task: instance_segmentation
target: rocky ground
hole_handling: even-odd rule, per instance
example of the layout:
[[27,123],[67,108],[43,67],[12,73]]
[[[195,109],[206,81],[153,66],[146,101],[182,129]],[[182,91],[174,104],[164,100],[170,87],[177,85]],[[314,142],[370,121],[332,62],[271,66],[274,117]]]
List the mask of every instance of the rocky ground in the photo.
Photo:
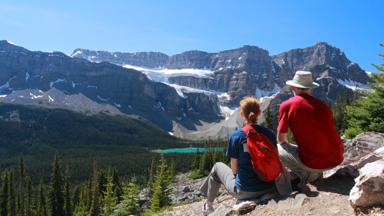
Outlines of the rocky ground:
[[[351,188],[361,190],[360,194],[364,201],[371,199],[370,201],[374,200],[384,195],[384,171],[377,176],[368,176],[372,173],[362,173],[362,167],[374,161],[383,160],[384,134],[365,133],[359,136],[353,140],[346,142],[345,162],[338,167],[324,174],[324,178],[308,185],[307,189],[301,192],[296,191],[285,199],[279,199],[278,197],[257,205],[247,212],[241,212],[245,215],[268,215],[273,216],[284,215],[307,215],[338,216],[363,215],[384,216],[384,206],[380,206],[364,208],[358,207],[354,209],[351,205]],[[190,180],[187,174],[182,174],[177,176],[175,183],[173,184],[174,194],[172,198],[173,202],[176,206],[162,214],[170,216],[202,215],[201,207],[205,201],[199,192],[198,189],[204,179]],[[210,216],[217,216],[234,215],[239,214],[232,210],[237,201],[221,189],[221,194],[214,205],[215,210]],[[372,179],[363,184],[359,185],[359,182],[368,178]],[[384,167],[377,167],[377,170],[384,170]],[[370,190],[363,189],[368,184]],[[384,201],[378,201],[384,204]]]
[[[350,190],[354,184],[353,178],[346,176],[338,176],[327,179],[324,179],[309,185],[309,190],[303,193],[295,192],[288,198],[283,200],[276,198],[271,200],[266,203],[257,205],[255,209],[245,214],[246,215],[268,215],[272,216],[289,215],[295,216],[298,215],[324,215],[329,216],[333,215],[338,216],[363,215],[384,215],[384,209],[380,208],[371,208],[364,211],[359,211],[355,212],[351,206],[348,199]],[[197,215],[202,215],[201,208],[205,200],[199,196],[195,197],[195,202],[175,207],[171,210],[164,213],[164,215],[174,216]],[[222,191],[223,193],[218,199],[215,204],[215,212],[210,215],[214,216],[237,215],[231,210],[237,201],[229,195]],[[185,197],[191,197],[184,200],[191,202],[193,196],[185,192]],[[195,188],[196,183],[203,180],[195,180],[191,185],[190,189]],[[184,174],[182,178],[186,177]]]

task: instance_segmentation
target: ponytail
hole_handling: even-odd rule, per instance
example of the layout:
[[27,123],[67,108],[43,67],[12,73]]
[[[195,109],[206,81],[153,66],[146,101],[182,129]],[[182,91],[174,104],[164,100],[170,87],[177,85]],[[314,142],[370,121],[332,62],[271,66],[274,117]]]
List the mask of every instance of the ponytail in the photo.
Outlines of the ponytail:
[[255,113],[254,112],[250,112],[248,116],[248,119],[249,123],[256,123],[257,121],[257,117]]
[[259,112],[260,114],[260,108],[259,101],[254,97],[244,97],[240,102],[240,108],[244,115],[248,123],[252,123],[253,124],[257,123]]

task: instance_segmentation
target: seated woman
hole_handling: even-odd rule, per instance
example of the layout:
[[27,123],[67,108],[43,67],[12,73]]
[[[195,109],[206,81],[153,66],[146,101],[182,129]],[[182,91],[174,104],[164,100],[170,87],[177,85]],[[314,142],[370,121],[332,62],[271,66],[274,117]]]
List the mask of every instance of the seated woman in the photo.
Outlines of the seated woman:
[[[210,173],[200,189],[203,194],[207,197],[207,201],[203,207],[203,212],[205,216],[214,211],[213,210],[213,202],[217,195],[221,184],[223,184],[227,192],[239,200],[253,199],[262,195],[275,190],[275,186],[274,181],[266,182],[260,180],[254,172],[251,164],[251,160],[246,143],[246,135],[241,128],[236,130],[231,134],[226,154],[226,156],[230,158],[230,167],[221,162],[216,163],[213,167]],[[260,113],[259,101],[253,97],[246,97],[240,101],[240,114],[245,120],[247,124],[252,124],[256,131],[263,134],[276,146],[276,135],[270,130],[261,126],[257,125],[257,120]]]

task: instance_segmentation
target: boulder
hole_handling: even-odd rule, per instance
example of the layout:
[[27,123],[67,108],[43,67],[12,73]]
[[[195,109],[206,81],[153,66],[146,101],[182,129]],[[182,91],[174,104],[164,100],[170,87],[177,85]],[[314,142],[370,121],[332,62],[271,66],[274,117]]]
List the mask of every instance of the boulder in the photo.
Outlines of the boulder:
[[348,143],[346,143],[345,150],[345,154],[344,156],[345,158],[343,163],[346,164],[354,163],[358,162],[361,158],[369,154],[382,147],[384,147],[384,133],[367,132],[359,135]]
[[359,169],[368,163],[376,161],[384,157],[384,133],[367,132],[359,135],[354,139],[349,141],[345,141],[345,145],[344,160],[342,164],[332,169],[325,172],[323,177],[326,178],[333,176],[334,174],[349,175],[356,178],[359,174]]
[[384,205],[384,158],[371,163],[366,164],[363,168],[360,169],[360,174],[355,180],[356,184],[352,189],[350,193],[349,200],[353,208],[362,207],[368,207],[378,205]]

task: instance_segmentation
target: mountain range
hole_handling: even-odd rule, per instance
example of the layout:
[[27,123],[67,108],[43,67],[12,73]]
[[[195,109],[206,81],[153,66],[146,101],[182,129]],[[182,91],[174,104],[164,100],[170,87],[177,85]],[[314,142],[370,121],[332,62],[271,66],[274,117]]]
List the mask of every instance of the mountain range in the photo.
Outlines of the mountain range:
[[370,89],[367,85],[370,78],[356,63],[350,61],[341,50],[324,42],[318,43],[310,47],[290,50],[277,55],[270,55],[268,51],[255,46],[244,46],[240,48],[213,53],[198,51],[189,51],[170,56],[157,52],[140,52],[134,53],[99,51],[83,49],[75,49],[72,55],[68,56],[60,52],[49,52],[31,51],[5,41],[0,41],[0,102],[7,103],[27,104],[52,108],[62,108],[89,113],[106,112],[111,114],[138,115],[150,120],[164,130],[179,137],[193,139],[227,135],[230,130],[241,125],[237,110],[239,101],[246,95],[253,95],[261,99],[263,110],[271,103],[275,107],[289,96],[284,87],[286,80],[291,79],[296,70],[311,70],[316,81],[322,86],[314,90],[314,95],[329,103],[336,101],[341,95],[352,94],[357,91]]

